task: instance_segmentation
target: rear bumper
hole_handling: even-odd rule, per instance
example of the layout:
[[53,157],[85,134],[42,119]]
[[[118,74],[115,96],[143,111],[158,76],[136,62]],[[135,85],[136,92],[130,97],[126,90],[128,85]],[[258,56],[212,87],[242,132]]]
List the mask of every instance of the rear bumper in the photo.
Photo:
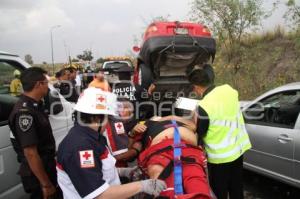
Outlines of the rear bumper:
[[175,36],[162,36],[149,38],[149,39],[145,41],[142,47],[139,55],[139,59],[143,61],[145,63],[150,66],[154,64],[157,57],[157,54],[164,49],[173,44],[175,45],[169,50],[176,50],[174,51],[181,53],[179,52],[185,53],[194,52],[201,53],[206,52],[207,56],[202,59],[209,59],[210,57],[214,58],[216,51],[216,43],[214,39],[210,37],[193,37],[186,35],[177,35]]

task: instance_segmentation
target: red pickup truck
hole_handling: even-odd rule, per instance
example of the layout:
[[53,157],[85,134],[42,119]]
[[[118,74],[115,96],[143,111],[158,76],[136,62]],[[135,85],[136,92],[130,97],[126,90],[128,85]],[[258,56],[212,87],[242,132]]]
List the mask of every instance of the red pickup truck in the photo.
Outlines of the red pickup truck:
[[[135,51],[139,50],[137,61],[137,65],[134,76],[134,83],[138,84],[143,88],[147,89],[153,82],[156,86],[155,91],[159,93],[159,98],[153,99],[158,103],[169,101],[171,105],[175,101],[178,96],[190,97],[191,93],[191,86],[188,81],[186,75],[189,70],[193,65],[201,63],[206,63],[214,60],[216,49],[216,43],[210,32],[206,26],[197,23],[181,22],[176,21],[174,22],[152,22],[147,28],[143,36],[143,42],[140,48],[138,47],[134,47]],[[170,112],[166,111],[162,115],[170,114]]]

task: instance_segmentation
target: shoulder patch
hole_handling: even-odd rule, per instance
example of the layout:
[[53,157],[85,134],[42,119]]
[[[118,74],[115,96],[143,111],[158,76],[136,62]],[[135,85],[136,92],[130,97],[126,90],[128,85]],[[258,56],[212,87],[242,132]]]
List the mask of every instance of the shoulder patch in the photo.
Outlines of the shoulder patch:
[[86,150],[82,151],[79,151],[80,161],[80,167],[83,168],[93,168],[95,167],[95,163],[94,158],[93,150]]
[[124,134],[125,132],[124,126],[122,122],[118,122],[114,124],[116,131],[117,134]]
[[33,122],[33,117],[31,115],[25,114],[27,115],[20,115],[18,123],[21,130],[24,132],[28,131],[31,127]]

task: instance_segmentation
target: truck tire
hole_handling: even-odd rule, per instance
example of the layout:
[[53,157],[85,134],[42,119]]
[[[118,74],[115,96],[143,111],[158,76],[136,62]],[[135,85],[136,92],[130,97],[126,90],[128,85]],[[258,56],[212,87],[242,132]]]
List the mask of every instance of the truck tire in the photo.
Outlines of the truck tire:
[[154,80],[152,72],[150,68],[151,67],[149,67],[143,63],[141,63],[139,67],[139,71],[140,75],[139,73],[141,80],[141,87],[145,89],[148,89],[151,84],[152,82],[153,84]]

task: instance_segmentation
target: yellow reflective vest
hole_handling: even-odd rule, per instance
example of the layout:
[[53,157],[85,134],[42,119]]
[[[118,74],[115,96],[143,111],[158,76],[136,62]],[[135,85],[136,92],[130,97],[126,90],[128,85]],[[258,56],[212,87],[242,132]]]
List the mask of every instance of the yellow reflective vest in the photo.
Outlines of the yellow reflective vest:
[[13,80],[12,81],[10,85],[10,91],[11,95],[16,96],[22,95],[21,94],[23,91],[22,84],[20,80],[21,79],[16,78]]
[[241,156],[245,151],[251,148],[251,144],[246,130],[244,121],[243,116],[240,110],[239,102],[238,97],[238,92],[228,85],[223,85],[215,88],[210,92],[199,102],[199,106],[200,106],[207,112],[209,119],[209,125],[208,130],[206,135],[203,139],[205,148],[208,158],[208,162],[211,163],[218,164],[231,162],[235,160]]

